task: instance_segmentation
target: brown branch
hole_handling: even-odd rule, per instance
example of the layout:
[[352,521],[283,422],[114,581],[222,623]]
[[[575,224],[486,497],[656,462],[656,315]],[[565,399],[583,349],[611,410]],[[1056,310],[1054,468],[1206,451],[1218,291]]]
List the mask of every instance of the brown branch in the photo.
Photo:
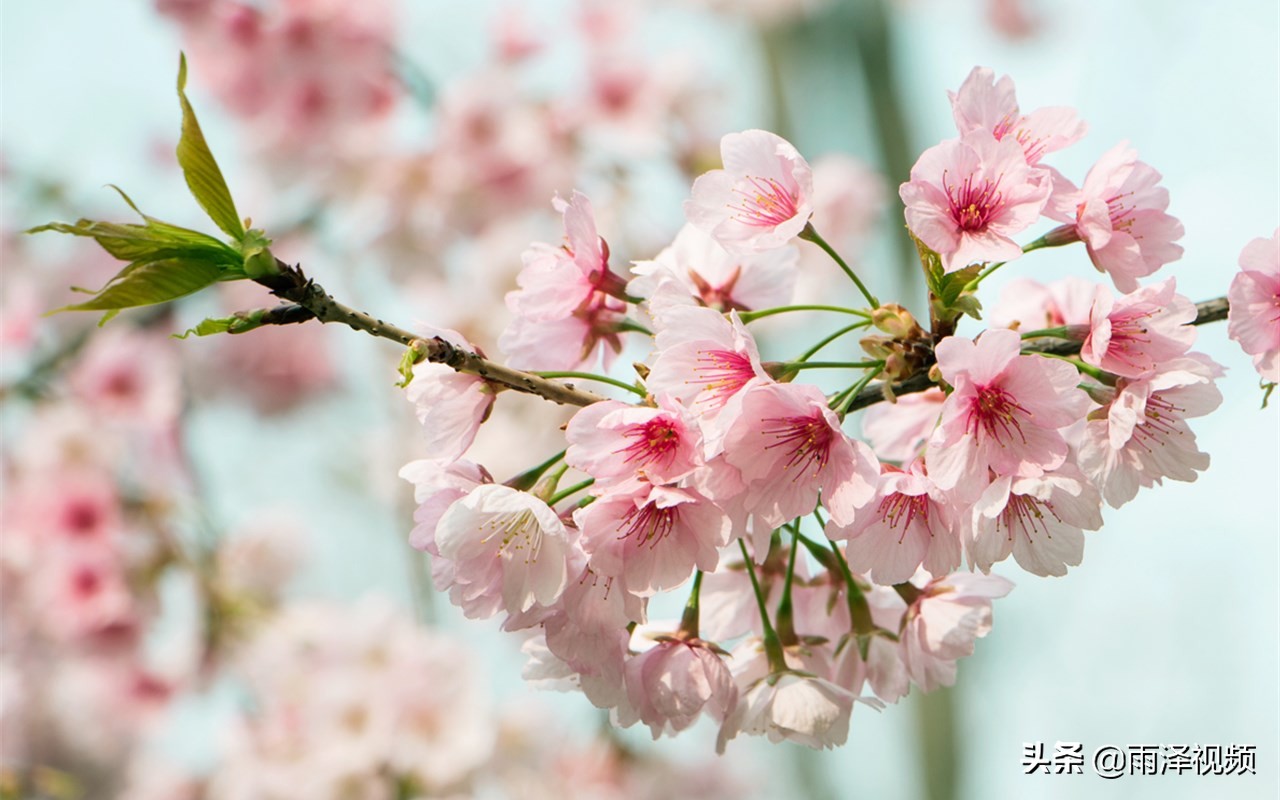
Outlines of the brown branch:
[[[1226,319],[1228,311],[1228,301],[1224,296],[1196,304],[1197,316],[1192,324],[1201,325]],[[927,366],[903,381],[891,386],[894,396],[922,392],[936,385],[928,377]],[[1057,340],[1051,342],[1027,344],[1024,349],[1055,355],[1074,355],[1080,352],[1081,343],[1077,341]],[[871,406],[885,399],[881,386],[877,384],[869,387],[860,392],[848,408],[850,412]]]
[[[501,386],[525,393],[537,395],[556,403],[585,407],[608,398],[531,373],[506,367],[438,338],[425,339],[337,302],[318,285],[305,277],[300,268],[278,262],[280,274],[257,279],[259,283],[271,289],[272,293],[295,304],[274,310],[271,319],[264,319],[264,324],[290,324],[314,318],[324,323],[337,322],[380,338],[385,338],[415,349],[428,361],[445,364],[460,372],[476,375]],[[933,362],[931,354],[923,367],[910,377],[890,386],[895,396],[921,392],[935,386],[928,373]],[[1220,297],[1197,304],[1197,317],[1192,324],[1199,325],[1227,319],[1228,299]],[[1057,340],[1045,343],[1030,343],[1024,349],[1056,355],[1073,355],[1079,353],[1081,342]],[[886,399],[880,384],[874,384],[861,391],[847,408],[850,412],[871,406]]]
[[259,278],[256,282],[270,289],[273,294],[294,304],[273,311],[272,318],[263,320],[265,324],[291,324],[314,318],[323,323],[340,323],[373,336],[390,340],[415,349],[425,360],[446,365],[460,372],[476,375],[500,386],[521,392],[540,396],[555,403],[584,406],[607,399],[600,395],[576,388],[572,385],[501,365],[439,338],[426,339],[338,302],[319,285],[305,276],[300,268],[276,261],[280,273]]

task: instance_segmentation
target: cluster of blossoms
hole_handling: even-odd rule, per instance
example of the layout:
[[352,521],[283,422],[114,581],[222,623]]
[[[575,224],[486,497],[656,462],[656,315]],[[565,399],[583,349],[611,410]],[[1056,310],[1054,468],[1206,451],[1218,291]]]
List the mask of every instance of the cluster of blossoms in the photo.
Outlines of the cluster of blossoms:
[[738,785],[726,771],[710,763],[677,765],[606,740],[582,743],[567,730],[548,737],[546,711],[517,703],[497,714],[474,651],[447,635],[415,624],[406,615],[373,597],[352,605],[303,601],[286,607],[259,630],[237,657],[234,671],[244,679],[254,707],[237,722],[241,732],[216,774],[200,788],[209,800],[269,800],[299,797],[444,797],[481,796],[560,797],[585,793],[593,797],[667,797],[675,786],[697,786],[711,798],[729,797]]
[[157,614],[155,590],[159,575],[176,558],[165,537],[173,523],[168,510],[185,488],[173,441],[180,397],[172,343],[161,333],[119,328],[94,339],[85,349],[79,368],[65,384],[50,389],[51,399],[33,409],[21,436],[10,443],[3,465],[4,493],[0,508],[0,582],[3,586],[3,647],[0,651],[0,734],[6,742],[5,767],[29,761],[56,764],[71,751],[100,766],[118,758],[167,703],[175,687],[174,665],[156,662],[144,645],[144,635]]
[[[566,451],[502,484],[464,454],[495,401],[486,380],[420,364],[408,391],[431,442],[430,457],[403,468],[420,504],[411,543],[431,554],[435,584],[470,618],[501,616],[504,630],[525,632],[530,681],[578,688],[623,726],[642,721],[656,737],[681,732],[704,714],[720,724],[720,747],[742,732],[826,747],[844,742],[854,702],[896,702],[913,684],[925,691],[954,682],[957,663],[991,627],[992,602],[1013,586],[989,571],[1010,556],[1032,575],[1059,576],[1081,562],[1086,532],[1101,527],[1103,504],[1118,507],[1164,479],[1191,481],[1209,465],[1186,421],[1218,406],[1221,366],[1193,350],[1197,306],[1176,293],[1174,279],[1138,284],[1182,253],[1159,174],[1122,143],[1103,156],[1078,187],[1041,159],[1083,137],[1086,126],[1066,107],[1021,113],[1010,81],[978,67],[951,98],[959,135],[924,152],[899,192],[929,280],[931,333],[899,305],[881,305],[813,227],[813,170],[791,144],[764,130],[729,134],[721,142],[722,167],[697,178],[685,207],[688,224],[657,258],[632,264],[630,277],[615,272],[586,196],[555,200],[565,222],[562,245],[533,244],[507,305],[515,316],[499,343],[513,367],[612,383],[640,398],[637,404],[608,399],[583,407],[565,426]],[[789,362],[763,362],[749,323],[789,308],[798,269],[798,238],[826,250],[863,293],[867,308],[819,307],[857,320]],[[972,339],[953,333],[984,277],[1027,251],[1079,242],[1119,291],[1078,279],[1047,286],[1017,281],[992,312],[993,326]],[[1234,292],[1251,299],[1231,330],[1265,366],[1275,363],[1275,240],[1250,244]],[[577,371],[611,363],[639,335],[653,342],[634,383]],[[810,358],[841,335],[874,326],[881,334],[863,338],[864,361],[816,362]],[[693,581],[680,621],[650,620],[649,601]],[[848,388],[830,395],[795,378],[810,368],[844,369],[854,375]],[[865,415],[865,444],[843,431],[845,416],[878,394],[890,400]],[[1063,224],[1024,246],[1013,240],[1043,216]],[[895,388],[927,371],[933,388],[895,398]]]

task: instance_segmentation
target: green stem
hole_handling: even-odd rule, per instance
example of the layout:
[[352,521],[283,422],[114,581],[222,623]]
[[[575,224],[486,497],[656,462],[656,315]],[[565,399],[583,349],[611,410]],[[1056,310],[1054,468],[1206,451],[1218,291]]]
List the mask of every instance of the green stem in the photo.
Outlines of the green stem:
[[575,493],[591,486],[595,482],[595,478],[589,478],[582,481],[556,493],[550,498],[547,501],[548,506],[553,506],[557,503]]
[[789,362],[782,365],[784,372],[791,372],[812,369],[866,369],[884,365],[884,361],[877,360],[873,361],[849,362],[807,362],[801,361]]
[[826,311],[860,316],[869,319],[869,313],[863,310],[830,305],[801,304],[776,307],[754,311],[740,312],[739,317],[744,323],[749,323],[759,319],[779,314],[800,311]]
[[783,672],[788,669],[782,647],[777,634],[769,620],[765,598],[755,572],[754,564],[743,539],[739,539],[739,544],[745,563],[745,567],[751,581],[761,620],[763,633],[763,641],[768,662],[771,673]]
[[872,308],[879,308],[879,302],[869,291],[856,274],[831,246],[824,240],[811,223],[807,223],[805,227],[799,234],[799,238],[809,241],[817,245],[828,254],[856,285]]
[[648,394],[638,387],[613,378],[592,373],[569,371],[550,371],[548,372],[534,372],[538,376],[550,379],[575,378],[595,381],[609,384],[628,391],[642,398]]
[[884,368],[883,362],[872,369],[855,384],[841,400],[839,406],[835,409],[837,413],[842,419],[848,412],[849,407],[862,389],[864,388],[882,372]]
[[627,319],[620,323],[616,326],[616,330],[620,332],[637,332],[652,336],[653,332],[646,327],[632,320]]
[[[792,593],[792,586],[798,552],[800,548],[798,541],[792,541],[791,549],[782,594],[777,611],[777,627],[780,640],[784,647],[799,644],[799,639],[795,631],[793,614]],[[799,536],[799,525],[797,520],[791,530],[795,538]]]
[[1031,351],[1029,354],[1060,360],[1070,364],[1081,373],[1089,376],[1108,386],[1114,386],[1117,377],[1097,367],[1085,363],[1076,358],[1045,352]]
[[847,587],[847,600],[851,618],[851,622],[854,633],[863,635],[872,633],[875,628],[865,596],[860,588],[836,542],[832,541],[830,547],[835,556],[840,571]]
[[506,482],[508,486],[522,491],[526,491],[533,487],[546,471],[562,459],[566,451],[562,450],[544,462],[523,472]]
[[685,607],[678,632],[680,636],[687,638],[699,638],[700,633],[699,626],[699,614],[700,592],[703,575],[702,570],[696,570],[691,593]]
[[1028,332],[1021,335],[1022,340],[1026,340],[1036,338],[1060,338],[1067,339],[1071,338],[1067,325],[1057,327],[1041,329]]
[[970,292],[976,291],[979,287],[982,281],[992,274],[1007,262],[995,262],[983,270],[972,280],[965,286],[963,291]]
[[862,320],[840,329],[829,335],[818,342],[798,358],[796,362],[805,362],[811,357],[833,341],[848,333],[861,328],[867,327],[871,324],[870,320]]

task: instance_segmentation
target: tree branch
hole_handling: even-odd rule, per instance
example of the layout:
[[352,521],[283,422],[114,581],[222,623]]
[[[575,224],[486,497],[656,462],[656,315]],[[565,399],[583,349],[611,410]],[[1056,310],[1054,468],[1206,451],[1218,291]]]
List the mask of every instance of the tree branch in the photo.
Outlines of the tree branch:
[[[418,350],[425,360],[446,365],[460,372],[476,375],[501,386],[521,392],[540,396],[560,404],[587,406],[607,398],[568,384],[504,366],[488,360],[478,354],[455,346],[439,338],[423,339],[410,332],[372,317],[336,301],[313,281],[307,279],[300,268],[277,262],[281,273],[260,278],[256,281],[270,289],[272,293],[295,304],[277,309],[263,320],[264,324],[291,324],[314,318],[324,323],[340,323],[373,336],[387,339]],[[935,386],[928,374],[933,362],[931,356],[927,364],[914,374],[890,387],[895,396],[921,392]],[[1200,325],[1227,319],[1228,299],[1220,297],[1197,304],[1197,316],[1193,324]],[[1077,341],[1058,341],[1028,344],[1024,349],[1056,355],[1076,355],[1082,344]],[[850,412],[871,406],[886,399],[880,385],[872,385],[860,391],[847,408]]]
[[608,399],[592,392],[578,389],[571,384],[544,378],[528,372],[513,369],[488,360],[476,353],[457,347],[438,337],[426,339],[338,302],[319,285],[305,276],[301,269],[277,260],[279,273],[258,278],[256,282],[270,289],[273,294],[294,304],[274,311],[264,324],[293,324],[313,318],[323,323],[340,323],[373,336],[390,340],[415,349],[427,361],[444,364],[459,372],[476,375],[500,386],[520,392],[537,395],[559,404],[584,406]]
[[[1197,316],[1192,324],[1201,325],[1226,319],[1228,311],[1228,298],[1221,297],[1197,303]],[[894,396],[922,392],[936,385],[928,378],[928,366],[904,380],[891,386]],[[1025,345],[1024,349],[1056,355],[1074,355],[1080,352],[1081,342],[1059,340],[1041,344],[1034,343]],[[884,394],[880,386],[874,385],[862,390],[849,406],[849,412],[868,407],[884,400]]]

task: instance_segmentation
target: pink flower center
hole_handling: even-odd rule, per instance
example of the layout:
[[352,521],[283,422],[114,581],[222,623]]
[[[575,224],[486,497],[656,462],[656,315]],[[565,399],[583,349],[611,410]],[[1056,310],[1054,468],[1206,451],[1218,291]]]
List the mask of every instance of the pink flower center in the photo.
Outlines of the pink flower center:
[[479,527],[486,534],[481,540],[484,544],[496,536],[499,540],[497,553],[500,558],[505,552],[511,551],[513,557],[519,558],[520,551],[524,551],[523,560],[525,564],[531,564],[537,561],[543,539],[543,530],[533,512],[527,509],[517,512],[494,515]]
[[1014,114],[1010,113],[1005,115],[996,125],[992,131],[994,138],[998,141],[1003,139],[1013,128],[1018,119]]
[[70,501],[64,509],[63,518],[63,523],[68,532],[78,536],[89,534],[100,524],[101,516],[99,506],[87,498],[78,498]]
[[751,360],[748,356],[734,351],[720,350],[699,351],[695,368],[696,377],[689,382],[704,385],[703,395],[697,402],[705,402],[714,407],[721,407],[748,382],[756,376]]
[[820,473],[829,460],[834,431],[821,415],[763,419],[762,433],[777,440],[766,446],[766,450],[784,447],[787,457],[782,469],[787,470],[798,468],[791,479],[797,480],[812,468],[814,476]]
[[902,523],[902,531],[898,540],[901,544],[917,517],[931,536],[933,535],[929,519],[929,498],[927,494],[913,496],[896,492],[885,497],[878,506],[877,512],[891,530],[896,530]]
[[1133,214],[1135,207],[1131,205],[1126,205],[1126,198],[1132,197],[1132,192],[1115,195],[1107,200],[1108,213],[1111,224],[1113,230],[1130,231],[1134,223]]
[[625,529],[619,539],[633,539],[637,547],[647,545],[654,547],[669,535],[674,527],[678,511],[676,507],[659,508],[651,501],[643,506],[631,509],[622,519],[622,525]]
[[1004,528],[1010,541],[1020,532],[1029,542],[1033,540],[1033,535],[1051,538],[1046,512],[1056,520],[1061,521],[1055,511],[1051,502],[1041,501],[1029,495],[1011,495],[1006,506],[996,521],[997,531]]
[[999,190],[999,178],[994,182],[984,177],[979,181],[971,173],[959,186],[948,183],[947,173],[944,171],[942,183],[948,198],[950,214],[956,225],[962,230],[968,232],[985,230],[988,225],[1004,208],[1003,194]]
[[1016,402],[1010,394],[998,386],[985,386],[978,388],[977,394],[971,399],[968,419],[966,425],[966,433],[976,435],[980,432],[994,439],[1002,445],[1011,440],[1015,433],[1024,444],[1027,440],[1021,430],[1021,416],[1029,414],[1028,410]]
[[1156,310],[1142,311],[1135,309],[1129,309],[1110,317],[1111,335],[1108,345],[1107,355],[1134,367],[1144,367],[1150,360],[1143,355],[1149,347],[1152,341],[1146,321],[1156,315]]
[[90,567],[82,567],[73,574],[71,583],[74,596],[80,599],[86,600],[95,596],[102,590],[104,581],[97,571]]
[[795,217],[797,213],[797,196],[786,190],[778,179],[747,176],[744,180],[737,183],[733,191],[743,199],[737,206],[729,206],[737,212],[734,216],[741,222],[751,227],[775,227]]
[[1158,394],[1152,394],[1146,401],[1144,419],[1134,428],[1132,440],[1150,454],[1156,448],[1163,447],[1169,437],[1182,435],[1183,431],[1177,424],[1185,410],[1173,404]]
[[674,459],[680,443],[680,433],[674,421],[667,417],[657,417],[645,423],[632,426],[622,436],[633,441],[616,452],[625,454],[624,462],[629,464],[637,463],[642,466],[658,463],[668,467]]

